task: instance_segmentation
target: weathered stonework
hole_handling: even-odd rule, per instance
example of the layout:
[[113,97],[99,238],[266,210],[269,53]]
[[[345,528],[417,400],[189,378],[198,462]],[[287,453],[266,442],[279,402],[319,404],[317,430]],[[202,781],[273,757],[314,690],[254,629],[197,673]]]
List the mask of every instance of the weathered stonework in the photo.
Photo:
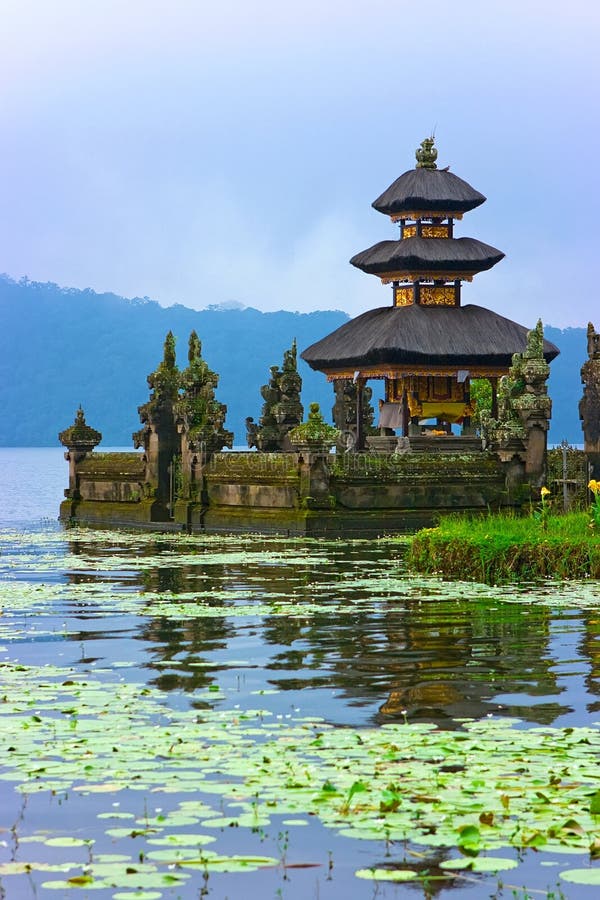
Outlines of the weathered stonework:
[[374,425],[374,410],[371,403],[372,395],[372,389],[364,384],[363,380],[358,384],[350,379],[336,379],[333,383],[335,401],[332,411],[334,424],[340,431],[337,447],[340,452],[353,452],[360,449],[367,435],[377,434]]
[[507,482],[513,488],[526,480],[536,498],[546,479],[546,460],[547,440],[552,404],[547,392],[547,381],[549,374],[549,366],[543,355],[543,325],[539,320],[536,327],[528,332],[526,351],[514,354],[509,374],[500,379],[498,390],[498,419],[484,418],[484,427],[488,446],[495,451],[507,470]]
[[59,433],[58,437],[60,442],[66,447],[65,458],[69,463],[69,485],[65,492],[65,496],[69,499],[78,499],[79,493],[78,467],[86,457],[102,439],[101,433],[87,425],[83,409],[80,404],[73,425]]
[[[102,435],[87,425],[81,409],[73,425],[60,434],[70,466],[69,485],[60,518],[101,527],[136,527],[157,530],[257,531],[318,536],[366,536],[408,530],[432,524],[441,514],[458,510],[475,512],[522,504],[522,483],[527,483],[528,435],[549,413],[549,401],[544,400],[545,375],[536,351],[536,331],[525,354],[515,359],[504,401],[505,431],[501,432],[494,452],[476,451],[458,438],[436,444],[434,453],[426,441],[418,452],[409,446],[403,453],[332,453],[340,432],[324,421],[317,404],[311,404],[308,420],[285,432],[290,452],[219,452],[233,437],[224,427],[225,407],[214,399],[217,377],[201,359],[200,343],[194,333],[189,340],[188,367],[182,374],[176,367],[173,335],[167,335],[162,362],[148,379],[152,395],[140,410],[143,427],[134,437],[142,453],[92,453]],[[294,358],[288,357],[287,374],[293,377]],[[291,377],[287,397],[298,382]]]
[[587,346],[588,358],[581,368],[581,378],[584,386],[582,399],[579,404],[579,411],[584,437],[584,450],[591,468],[591,479],[600,480],[600,333],[596,332],[593,323],[589,322],[587,330]]
[[291,449],[288,433],[303,420],[303,408],[300,398],[302,380],[297,370],[297,349],[295,339],[290,349],[284,352],[282,368],[271,366],[269,383],[261,387],[261,395],[264,401],[258,426],[250,416],[246,418],[247,442],[249,448],[255,448],[262,452],[287,451]]

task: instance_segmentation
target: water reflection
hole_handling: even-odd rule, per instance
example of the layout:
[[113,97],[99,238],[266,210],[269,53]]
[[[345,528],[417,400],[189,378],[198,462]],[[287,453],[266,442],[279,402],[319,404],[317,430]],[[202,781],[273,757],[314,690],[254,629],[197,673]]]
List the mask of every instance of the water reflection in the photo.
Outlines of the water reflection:
[[[253,668],[251,683],[254,692],[274,689],[290,694],[315,692],[322,716],[335,723],[382,723],[387,721],[424,719],[451,727],[457,719],[495,714],[515,716],[531,723],[550,724],[573,711],[581,717],[572,689],[565,695],[564,675],[550,634],[561,630],[562,617],[547,606],[486,599],[467,599],[442,593],[435,583],[417,585],[402,578],[401,548],[391,542],[312,543],[248,540],[241,546],[252,550],[250,561],[217,561],[209,557],[221,548],[213,543],[207,548],[196,545],[194,559],[177,564],[181,545],[161,541],[135,544],[126,549],[156,563],[140,570],[103,572],[103,561],[124,553],[123,546],[98,549],[94,544],[73,543],[72,550],[97,560],[96,572],[70,573],[71,582],[111,578],[115,585],[143,590],[150,597],[143,616],[135,622],[135,638],[143,647],[151,683],[166,691],[180,690],[189,694],[218,684],[229,671]],[[578,615],[577,626],[581,631],[580,657],[570,677],[597,699],[588,704],[586,713],[600,710],[600,622],[596,614]],[[177,593],[199,597],[204,607],[226,608],[228,614],[199,617],[164,613],[164,601]],[[269,612],[282,601],[294,603],[293,615],[276,615]],[[235,617],[238,607],[256,604],[260,609],[256,616]],[[239,647],[243,647],[243,662],[236,661]],[[270,556],[275,549],[281,554],[275,563]],[[590,668],[582,666],[581,658],[590,659]]]

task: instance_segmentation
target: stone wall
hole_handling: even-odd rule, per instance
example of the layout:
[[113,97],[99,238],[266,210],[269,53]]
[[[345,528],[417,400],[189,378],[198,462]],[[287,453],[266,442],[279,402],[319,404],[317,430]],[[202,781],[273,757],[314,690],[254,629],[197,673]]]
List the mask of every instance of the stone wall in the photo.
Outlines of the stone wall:
[[334,454],[314,448],[291,453],[216,453],[201,467],[201,488],[193,500],[186,496],[174,497],[170,511],[152,496],[152,486],[144,482],[144,458],[138,454],[89,454],[75,466],[76,489],[61,507],[61,518],[96,525],[216,531],[249,531],[334,536],[365,536],[409,530],[431,524],[441,514],[458,510],[475,512],[519,503],[519,499],[507,490],[505,469],[493,453],[472,453]]

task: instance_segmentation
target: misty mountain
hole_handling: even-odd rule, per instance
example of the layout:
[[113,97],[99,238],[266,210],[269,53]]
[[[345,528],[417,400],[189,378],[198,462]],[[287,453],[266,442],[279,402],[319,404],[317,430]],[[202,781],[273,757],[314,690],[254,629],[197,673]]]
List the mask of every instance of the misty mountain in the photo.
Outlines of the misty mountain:
[[[283,354],[295,336],[300,350],[339,327],[349,317],[341,311],[265,313],[233,304],[196,311],[180,305],[165,308],[147,298],[126,299],[110,293],[98,294],[91,290],[65,289],[51,283],[40,283],[0,276],[0,373],[2,388],[0,407],[0,446],[56,446],[58,431],[69,425],[80,402],[84,408],[88,422],[103,433],[103,446],[131,446],[131,433],[140,426],[136,408],[148,399],[146,377],[160,361],[165,334],[170,328],[178,339],[178,362],[181,368],[187,364],[187,339],[192,328],[198,332],[207,364],[221,376],[216,397],[228,406],[227,427],[234,431],[236,445],[245,444],[245,417],[251,415],[257,420],[261,410],[260,386],[268,381],[269,366],[281,364]],[[550,391],[554,404],[550,441],[582,442],[577,405],[581,392],[579,369],[586,357],[585,328],[556,329],[547,326],[545,335],[562,350],[551,367]],[[333,403],[333,391],[323,375],[313,372],[299,359],[299,369],[303,379],[302,399],[306,409],[311,401],[319,402],[327,418]]]

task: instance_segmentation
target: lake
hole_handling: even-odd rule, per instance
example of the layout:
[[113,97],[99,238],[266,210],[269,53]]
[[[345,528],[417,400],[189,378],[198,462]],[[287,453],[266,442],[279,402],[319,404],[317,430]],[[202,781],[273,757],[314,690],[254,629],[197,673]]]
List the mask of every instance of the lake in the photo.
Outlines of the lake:
[[0,449],[0,692],[3,714],[0,744],[0,897],[9,900],[60,896],[110,898],[283,898],[287,900],[433,897],[480,898],[593,898],[600,883],[600,583],[588,582],[496,588],[414,576],[404,569],[404,540],[324,541],[243,536],[190,536],[63,529],[55,520],[68,473],[61,449]]

